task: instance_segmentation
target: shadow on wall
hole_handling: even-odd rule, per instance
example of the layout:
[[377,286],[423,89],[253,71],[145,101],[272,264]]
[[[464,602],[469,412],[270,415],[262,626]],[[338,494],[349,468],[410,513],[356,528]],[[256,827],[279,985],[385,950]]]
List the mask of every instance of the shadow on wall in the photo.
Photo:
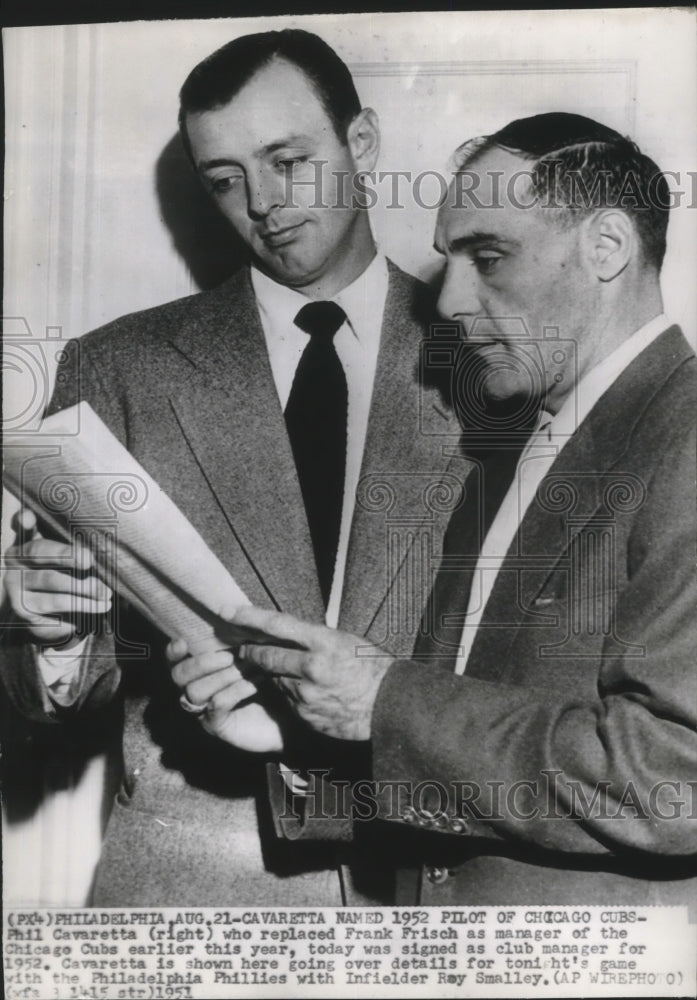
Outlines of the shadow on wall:
[[197,177],[177,132],[165,146],[157,161],[155,173],[156,190],[162,218],[171,233],[174,247],[185,262],[199,288],[205,290],[213,288],[229,277],[247,258],[246,250],[230,225],[221,214]]
[[[185,262],[199,290],[207,290],[215,287],[232,275],[248,258],[248,251],[215,205],[195,173],[177,132],[168,142],[158,158],[155,170],[155,185],[162,219],[170,232],[175,250]],[[437,292],[442,280],[442,263],[431,262],[418,269],[411,270]]]

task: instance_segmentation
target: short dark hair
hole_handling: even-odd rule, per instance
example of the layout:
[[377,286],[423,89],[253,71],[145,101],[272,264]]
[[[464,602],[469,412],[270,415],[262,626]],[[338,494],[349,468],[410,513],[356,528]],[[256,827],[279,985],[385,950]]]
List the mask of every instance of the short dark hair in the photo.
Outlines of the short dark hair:
[[627,212],[634,221],[646,262],[660,270],[665,253],[670,196],[667,180],[656,164],[630,139],[608,127],[581,115],[557,112],[515,120],[491,135],[470,140],[459,147],[454,156],[454,168],[460,171],[492,148],[499,148],[532,161],[531,178],[532,189],[541,205],[561,210],[560,221],[573,224],[582,216],[599,208],[614,207]]
[[179,125],[186,150],[191,153],[185,122],[186,115],[215,109],[226,105],[252,78],[256,73],[276,60],[285,60],[294,65],[304,73],[312,85],[332,124],[339,139],[345,143],[349,124],[360,111],[361,106],[350,71],[333,49],[317,35],[300,29],[286,29],[246,35],[233,40],[211,54],[193,69],[182,86],[180,93]]

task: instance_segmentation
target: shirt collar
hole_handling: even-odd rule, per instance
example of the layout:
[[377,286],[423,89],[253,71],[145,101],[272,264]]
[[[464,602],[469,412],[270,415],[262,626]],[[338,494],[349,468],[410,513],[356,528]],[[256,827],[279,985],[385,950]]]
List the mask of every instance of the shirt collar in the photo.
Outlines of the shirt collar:
[[550,434],[569,436],[574,433],[599,399],[637,356],[664,331],[672,324],[665,314],[661,313],[640,328],[583,376],[568,397],[550,424]]
[[386,258],[380,253],[376,253],[374,258],[362,274],[334,297],[334,301],[344,309],[350,326],[359,341],[364,343],[370,338],[379,337],[382,323],[376,323],[376,310],[379,304],[384,304],[387,295],[388,283],[388,272]]
[[[388,280],[387,262],[383,254],[378,251],[368,266],[353,282],[330,299],[337,303],[344,311],[351,329],[359,341],[365,342],[367,338],[379,337],[381,324],[376,327],[375,317],[376,303],[384,303],[387,294]],[[251,279],[258,307],[266,326],[272,329],[281,329],[293,323],[298,311],[308,303],[308,297],[301,292],[277,282],[252,265],[251,270]]]

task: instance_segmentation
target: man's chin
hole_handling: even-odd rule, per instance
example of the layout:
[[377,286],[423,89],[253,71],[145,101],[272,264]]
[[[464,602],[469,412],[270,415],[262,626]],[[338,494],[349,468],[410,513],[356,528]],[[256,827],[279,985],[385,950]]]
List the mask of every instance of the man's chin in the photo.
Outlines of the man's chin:
[[502,384],[491,386],[487,385],[484,396],[487,418],[487,426],[502,431],[528,431],[534,424],[540,404],[540,397],[524,390],[519,386],[513,386]]
[[493,405],[521,405],[531,397],[530,386],[523,387],[519,384],[495,377],[488,377],[483,387],[483,393],[486,403]]
[[271,258],[268,254],[256,260],[257,266],[272,279],[279,283],[299,290],[310,284],[316,276],[315,272],[308,269],[306,260],[301,263],[280,255],[275,255]]

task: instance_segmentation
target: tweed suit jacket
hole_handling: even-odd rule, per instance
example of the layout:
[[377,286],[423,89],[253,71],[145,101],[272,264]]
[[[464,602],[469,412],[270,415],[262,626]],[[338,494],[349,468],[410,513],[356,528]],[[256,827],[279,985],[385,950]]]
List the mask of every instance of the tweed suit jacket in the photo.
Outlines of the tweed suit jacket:
[[[192,522],[253,603],[321,622],[324,612],[304,506],[247,269],[217,289],[120,319],[70,345],[71,368],[56,390],[50,409],[56,411],[85,399]],[[116,610],[116,642],[104,635],[94,637],[77,705],[46,718],[30,646],[12,629],[0,662],[5,685],[16,706],[28,717],[67,724],[75,717],[124,696],[123,783],[110,815],[93,898],[100,905],[163,905],[340,904],[335,846],[289,844],[276,837],[267,797],[263,755],[245,754],[210,736],[182,710],[163,655],[167,641],[121,601]],[[463,480],[468,464],[454,465],[442,443],[457,428],[438,391],[419,384],[419,349],[428,329],[432,302],[426,287],[390,264],[388,292],[359,489],[350,538],[339,626],[408,656],[429,587],[403,600],[404,578],[415,539],[437,558],[448,514],[447,505],[428,503],[429,488]],[[325,763],[321,741],[299,725],[293,751],[308,765]],[[446,436],[422,433],[423,420]]]
[[[381,798],[381,813],[420,871],[420,882],[404,877],[402,902],[433,904],[693,904],[697,896],[697,826],[694,797],[697,768],[697,583],[695,576],[695,417],[697,397],[697,361],[678,327],[671,327],[639,355],[602,396],[554,462],[525,515],[494,584],[463,676],[439,668],[452,652],[432,643],[423,662],[399,661],[390,668],[381,686],[373,718],[373,775],[378,781],[407,783],[392,800]],[[445,540],[443,562],[454,553]],[[462,593],[463,614],[469,594]]]

